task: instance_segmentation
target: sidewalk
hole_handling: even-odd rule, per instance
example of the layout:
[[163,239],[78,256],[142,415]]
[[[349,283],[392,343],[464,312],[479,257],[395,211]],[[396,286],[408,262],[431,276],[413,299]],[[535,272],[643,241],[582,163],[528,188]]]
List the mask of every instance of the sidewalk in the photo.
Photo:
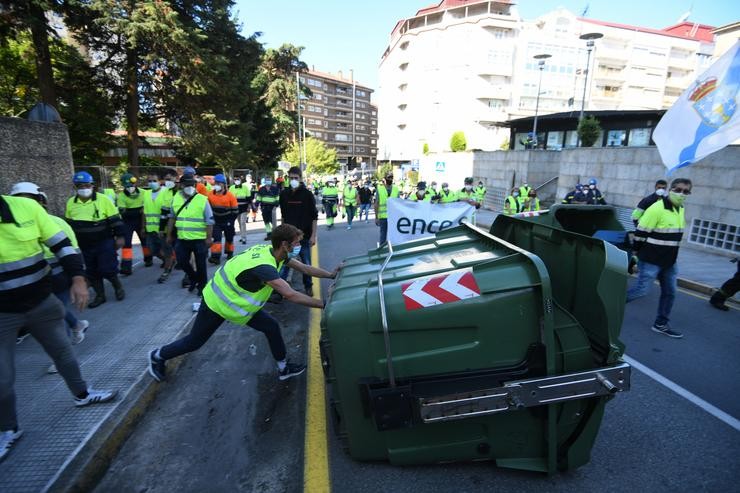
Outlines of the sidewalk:
[[[705,251],[682,247],[679,251],[678,261],[679,277],[679,286],[699,292],[710,296],[714,289],[719,288],[723,283],[734,275],[737,264],[731,263],[729,257]],[[476,212],[476,220],[479,227],[488,230],[499,213],[488,209],[481,209]],[[734,301],[740,303],[740,292],[734,296]]]
[[[107,285],[107,302],[99,307],[84,311],[80,318],[89,320],[90,327],[83,342],[75,347],[84,378],[94,388],[119,390],[114,402],[77,409],[63,380],[58,374],[46,374],[51,361],[35,340],[30,337],[16,347],[16,389],[19,424],[25,433],[0,466],[0,491],[5,493],[67,490],[71,486],[67,481],[82,468],[107,459],[98,455],[101,449],[118,446],[117,442],[108,438],[124,420],[130,422],[131,408],[144,408],[148,399],[140,399],[145,391],[153,395],[153,384],[146,371],[148,350],[171,341],[186,328],[193,317],[192,303],[200,301],[197,296],[180,287],[183,271],[174,271],[167,283],[159,285],[156,281],[161,272],[158,259],[152,267],[144,268],[140,258],[141,252],[138,245],[133,248],[137,257],[133,275],[122,279],[127,295],[124,301],[115,301],[111,287]],[[248,247],[263,240],[262,223],[249,223]],[[209,263],[209,278],[216,269]],[[247,248],[237,242],[237,251]]]

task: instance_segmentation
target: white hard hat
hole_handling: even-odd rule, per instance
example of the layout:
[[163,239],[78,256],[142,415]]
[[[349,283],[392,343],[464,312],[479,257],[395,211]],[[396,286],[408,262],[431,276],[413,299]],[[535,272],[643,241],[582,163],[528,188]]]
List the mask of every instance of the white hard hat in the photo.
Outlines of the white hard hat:
[[11,188],[10,195],[28,194],[35,195],[45,195],[41,191],[39,186],[31,182],[18,182]]

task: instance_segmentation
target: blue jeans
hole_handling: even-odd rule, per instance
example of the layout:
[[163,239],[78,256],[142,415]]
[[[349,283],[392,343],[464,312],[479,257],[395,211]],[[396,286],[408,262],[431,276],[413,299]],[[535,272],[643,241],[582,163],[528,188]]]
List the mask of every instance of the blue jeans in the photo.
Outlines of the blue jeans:
[[[305,239],[305,238],[300,241],[301,247],[298,259],[305,265],[311,265],[311,250],[310,239]],[[305,288],[312,287],[312,277],[306,274],[303,274],[303,283]],[[280,276],[283,280],[287,281],[290,270],[285,264],[280,272]]]
[[60,292],[53,293],[63,304],[65,309],[65,314],[64,318],[67,326],[67,332],[69,336],[70,330],[76,327],[78,321],[72,310],[70,293],[69,288]]
[[628,303],[647,294],[653,282],[657,279],[660,283],[661,293],[658,306],[658,310],[655,322],[656,325],[665,325],[669,320],[670,313],[674,302],[676,292],[677,280],[677,267],[676,263],[668,267],[662,268],[660,266],[642,261],[638,261],[638,268],[639,270],[637,282],[627,291],[627,297],[626,302]]
[[365,220],[367,221],[369,217],[369,213],[371,206],[370,202],[366,204],[360,204],[360,210],[358,218],[360,221],[362,218],[363,212],[365,215]]
[[350,206],[345,206],[345,211],[346,213],[348,226],[351,226],[356,212],[357,207],[353,205],[348,205]]

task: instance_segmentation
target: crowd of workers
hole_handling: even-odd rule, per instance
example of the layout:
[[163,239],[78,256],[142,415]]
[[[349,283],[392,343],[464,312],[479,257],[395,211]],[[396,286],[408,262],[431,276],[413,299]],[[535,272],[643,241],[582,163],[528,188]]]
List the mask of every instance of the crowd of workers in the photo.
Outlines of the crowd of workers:
[[[356,213],[368,223],[371,208],[380,231],[380,244],[386,242],[388,198],[435,203],[466,202],[479,209],[487,192],[482,183],[466,177],[462,190],[451,190],[447,183],[419,182],[413,192],[407,184],[396,185],[390,173],[379,183],[349,178],[342,187],[335,178],[325,181],[323,186],[307,187],[298,166],[287,172],[288,181],[265,176],[258,185],[248,176],[236,176],[231,183],[223,174],[216,174],[211,184],[189,167],[178,177],[173,171],[145,176],[143,188],[131,173],[121,176],[121,192],[97,188],[92,175],[82,170],[73,174],[74,195],[67,200],[63,219],[46,212],[48,197],[37,185],[29,182],[16,183],[9,195],[0,195],[0,461],[23,434],[16,417],[14,350],[26,335],[33,335],[53,361],[50,372],[58,372],[64,379],[78,407],[110,401],[117,391],[92,389],[83,378],[72,345],[83,342],[89,323],[76,317],[74,309],[95,308],[107,301],[105,280],[112,286],[115,299],[124,301],[126,294],[119,277],[133,275],[133,234],[139,237],[145,267],[153,267],[155,257],[161,261],[158,283],[166,283],[175,268],[184,272],[180,285],[203,298],[189,335],[149,352],[149,372],[158,382],[166,379],[166,361],[201,347],[224,321],[248,326],[266,334],[280,381],[304,373],[305,365],[289,361],[279,324],[271,315],[261,310],[268,301],[278,303],[284,300],[320,309],[325,303],[313,295],[313,277],[334,278],[339,268],[329,271],[311,266],[311,249],[316,243],[319,195],[330,230],[340,208],[350,230]],[[676,289],[676,259],[685,224],[683,203],[693,187],[688,179],[677,178],[669,185],[663,180],[656,181],[655,192],[641,201],[632,215],[636,225],[634,247],[639,272],[637,281],[627,294],[627,303],[644,295],[656,279],[660,282],[661,296],[653,330],[677,339],[683,336],[668,324]],[[536,191],[525,183],[505,199],[504,214],[540,210]],[[235,257],[236,223],[242,243],[246,243],[246,225],[251,217],[254,222],[260,209],[268,244],[257,244]],[[606,204],[594,178],[586,187],[578,185],[563,203]],[[714,307],[726,310],[725,301],[738,290],[738,273],[709,300]],[[302,274],[303,292],[295,291],[287,281],[290,268]],[[206,273],[207,262],[220,266],[209,281]],[[280,209],[282,224],[276,227],[276,211]],[[90,301],[88,287],[93,289],[94,298]]]

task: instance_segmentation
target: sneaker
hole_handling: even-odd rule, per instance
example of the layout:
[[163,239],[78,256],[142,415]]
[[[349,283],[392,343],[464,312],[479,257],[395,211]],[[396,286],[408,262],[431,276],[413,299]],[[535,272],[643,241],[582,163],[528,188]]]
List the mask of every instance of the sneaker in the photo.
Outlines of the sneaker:
[[23,434],[22,430],[19,429],[15,431],[11,430],[5,431],[0,431],[0,462],[7,456],[15,442],[19,440]]
[[187,275],[185,276],[184,276],[181,282],[181,288],[188,288],[190,285],[190,281]]
[[247,243],[246,239],[245,238],[241,238],[240,241],[241,244],[246,245]]
[[220,264],[220,258],[214,257],[209,257],[208,260],[209,263],[216,265]]
[[264,241],[266,241],[270,240],[270,235],[266,235],[264,238]]
[[352,228],[351,224],[350,226],[349,224],[346,229],[349,230],[353,229]]
[[144,262],[144,266],[147,267],[151,267],[153,264],[153,260],[151,259],[146,259]]
[[27,333],[19,337],[17,337],[16,342],[17,345],[21,344],[24,340],[30,336],[30,333]]
[[671,327],[667,324],[662,325],[654,324],[651,329],[655,332],[660,333],[672,338],[683,338],[683,334],[670,328]]
[[86,320],[78,320],[77,325],[71,331],[71,341],[73,345],[77,345],[84,341],[85,337],[85,333],[89,326],[89,322]]
[[54,374],[58,373],[58,371],[54,363],[52,363],[47,369],[47,373],[50,374]]
[[165,271],[160,276],[157,281],[160,284],[166,282],[171,272]]
[[286,367],[281,371],[279,371],[279,380],[283,381],[299,375],[305,372],[306,366],[304,365],[287,362]]
[[725,299],[718,290],[710,299],[709,302],[713,307],[722,311],[729,311],[729,307],[725,303]]
[[88,395],[83,398],[79,398],[75,397],[74,400],[75,406],[80,407],[88,406],[88,405],[107,402],[113,399],[116,395],[118,391],[96,390],[92,388],[87,388]]
[[149,352],[149,363],[148,372],[156,381],[161,382],[166,379],[166,361],[156,356],[156,349]]

